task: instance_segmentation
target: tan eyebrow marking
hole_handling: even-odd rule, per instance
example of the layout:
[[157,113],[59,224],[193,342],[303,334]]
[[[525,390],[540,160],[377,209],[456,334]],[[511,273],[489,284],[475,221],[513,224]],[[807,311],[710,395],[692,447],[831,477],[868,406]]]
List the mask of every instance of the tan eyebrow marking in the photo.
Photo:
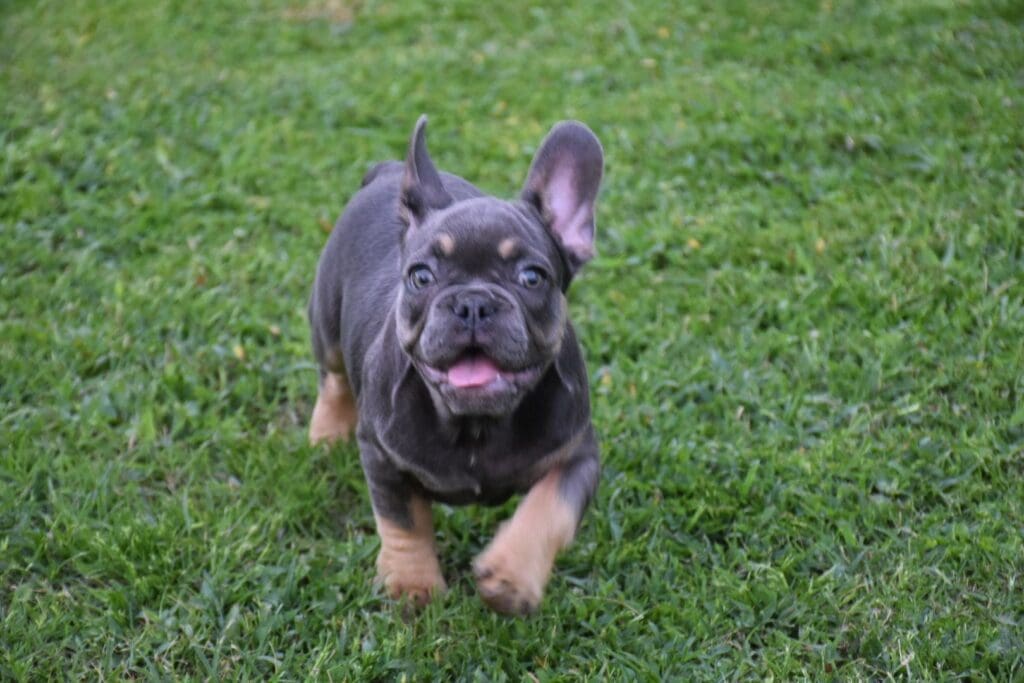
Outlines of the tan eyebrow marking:
[[455,245],[454,237],[447,233],[441,233],[437,239],[437,244],[444,256],[451,256],[454,251]]
[[515,252],[518,246],[516,240],[511,238],[506,238],[500,242],[498,249],[499,255],[504,259],[509,259]]

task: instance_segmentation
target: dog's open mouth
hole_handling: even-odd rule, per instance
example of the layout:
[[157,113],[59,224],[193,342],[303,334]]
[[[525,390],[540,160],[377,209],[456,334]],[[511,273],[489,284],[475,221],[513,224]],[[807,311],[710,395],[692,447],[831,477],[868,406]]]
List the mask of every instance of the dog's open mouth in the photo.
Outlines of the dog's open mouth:
[[528,384],[538,376],[541,367],[530,367],[519,370],[512,370],[500,367],[497,362],[479,350],[471,349],[461,354],[446,368],[433,367],[425,364],[421,365],[429,379],[438,384],[444,384],[461,391],[510,389]]
[[466,388],[486,386],[499,378],[501,371],[493,361],[485,355],[477,353],[471,353],[461,357],[447,369],[447,377],[448,383],[457,388]]

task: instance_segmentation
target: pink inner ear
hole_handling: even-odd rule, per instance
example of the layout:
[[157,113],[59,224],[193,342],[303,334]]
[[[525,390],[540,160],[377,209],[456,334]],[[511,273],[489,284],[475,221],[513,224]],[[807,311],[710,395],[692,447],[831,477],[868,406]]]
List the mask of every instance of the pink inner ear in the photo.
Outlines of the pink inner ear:
[[593,233],[590,207],[578,197],[571,170],[565,166],[556,170],[548,182],[548,205],[552,215],[552,229],[560,238],[564,248],[584,259],[591,257],[593,252]]

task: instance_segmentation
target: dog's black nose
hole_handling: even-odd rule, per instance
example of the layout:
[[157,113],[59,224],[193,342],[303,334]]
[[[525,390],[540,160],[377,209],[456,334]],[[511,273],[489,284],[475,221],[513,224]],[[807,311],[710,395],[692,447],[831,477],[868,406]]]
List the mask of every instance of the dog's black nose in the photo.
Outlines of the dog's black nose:
[[461,295],[452,305],[452,312],[470,328],[475,328],[494,315],[498,311],[498,306],[494,299],[485,293],[472,292]]

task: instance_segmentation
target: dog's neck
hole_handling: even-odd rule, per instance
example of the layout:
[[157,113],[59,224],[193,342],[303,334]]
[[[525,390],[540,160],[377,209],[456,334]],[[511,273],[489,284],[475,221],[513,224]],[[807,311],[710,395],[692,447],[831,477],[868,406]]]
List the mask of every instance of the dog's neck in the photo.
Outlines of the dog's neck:
[[486,440],[489,432],[495,425],[496,418],[485,416],[466,416],[453,419],[453,426],[457,432],[456,440],[468,445]]
[[417,376],[418,381],[423,383],[431,397],[441,430],[453,445],[472,446],[484,442],[495,429],[510,419],[508,415],[499,416],[477,415],[456,415],[451,412],[440,396],[421,378]]

